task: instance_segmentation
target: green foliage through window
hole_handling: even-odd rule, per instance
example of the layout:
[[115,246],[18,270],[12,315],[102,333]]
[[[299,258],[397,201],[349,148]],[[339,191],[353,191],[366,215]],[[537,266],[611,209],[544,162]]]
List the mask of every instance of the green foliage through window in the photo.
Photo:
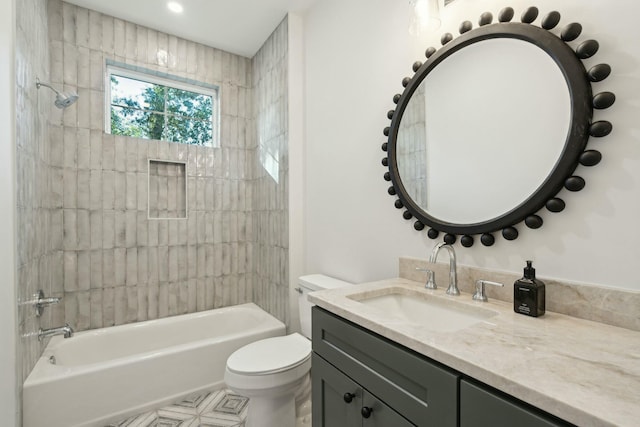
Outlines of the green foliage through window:
[[163,140],[195,145],[212,145],[213,137],[213,127],[214,97],[210,94],[196,92],[121,75],[111,72],[110,77],[110,123],[111,133],[115,135],[122,135],[140,138]]

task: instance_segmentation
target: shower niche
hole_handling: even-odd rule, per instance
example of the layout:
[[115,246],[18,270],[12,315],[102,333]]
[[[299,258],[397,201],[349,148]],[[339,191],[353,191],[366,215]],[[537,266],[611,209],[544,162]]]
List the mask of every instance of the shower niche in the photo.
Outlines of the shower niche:
[[149,159],[148,176],[148,219],[187,219],[187,191],[186,164],[182,162]]

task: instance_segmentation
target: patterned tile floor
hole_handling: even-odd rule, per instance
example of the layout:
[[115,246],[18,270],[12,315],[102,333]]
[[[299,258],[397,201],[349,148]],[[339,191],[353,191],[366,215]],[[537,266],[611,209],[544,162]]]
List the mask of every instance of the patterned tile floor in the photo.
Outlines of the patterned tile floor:
[[249,399],[236,394],[227,388],[192,396],[181,401],[154,411],[147,412],[104,427],[243,427]]

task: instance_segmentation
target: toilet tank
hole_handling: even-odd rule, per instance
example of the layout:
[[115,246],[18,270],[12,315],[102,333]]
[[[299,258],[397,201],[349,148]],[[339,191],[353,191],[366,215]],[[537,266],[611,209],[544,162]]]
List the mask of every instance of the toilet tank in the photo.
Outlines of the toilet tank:
[[311,337],[311,309],[314,304],[310,303],[307,298],[308,293],[319,290],[339,288],[352,285],[352,283],[347,282],[320,274],[314,274],[299,277],[298,282],[299,286],[298,291],[298,303],[301,326],[301,331],[303,335],[310,339]]

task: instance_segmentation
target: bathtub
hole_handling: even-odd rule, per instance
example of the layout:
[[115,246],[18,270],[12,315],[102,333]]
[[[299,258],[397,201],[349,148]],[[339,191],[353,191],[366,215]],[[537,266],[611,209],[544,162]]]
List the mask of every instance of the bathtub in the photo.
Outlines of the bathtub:
[[226,360],[234,351],[255,340],[285,334],[285,325],[252,303],[156,320],[81,332],[68,339],[58,336],[52,338],[24,384],[23,393],[23,427],[87,427],[104,425],[177,400],[189,394],[222,387]]

